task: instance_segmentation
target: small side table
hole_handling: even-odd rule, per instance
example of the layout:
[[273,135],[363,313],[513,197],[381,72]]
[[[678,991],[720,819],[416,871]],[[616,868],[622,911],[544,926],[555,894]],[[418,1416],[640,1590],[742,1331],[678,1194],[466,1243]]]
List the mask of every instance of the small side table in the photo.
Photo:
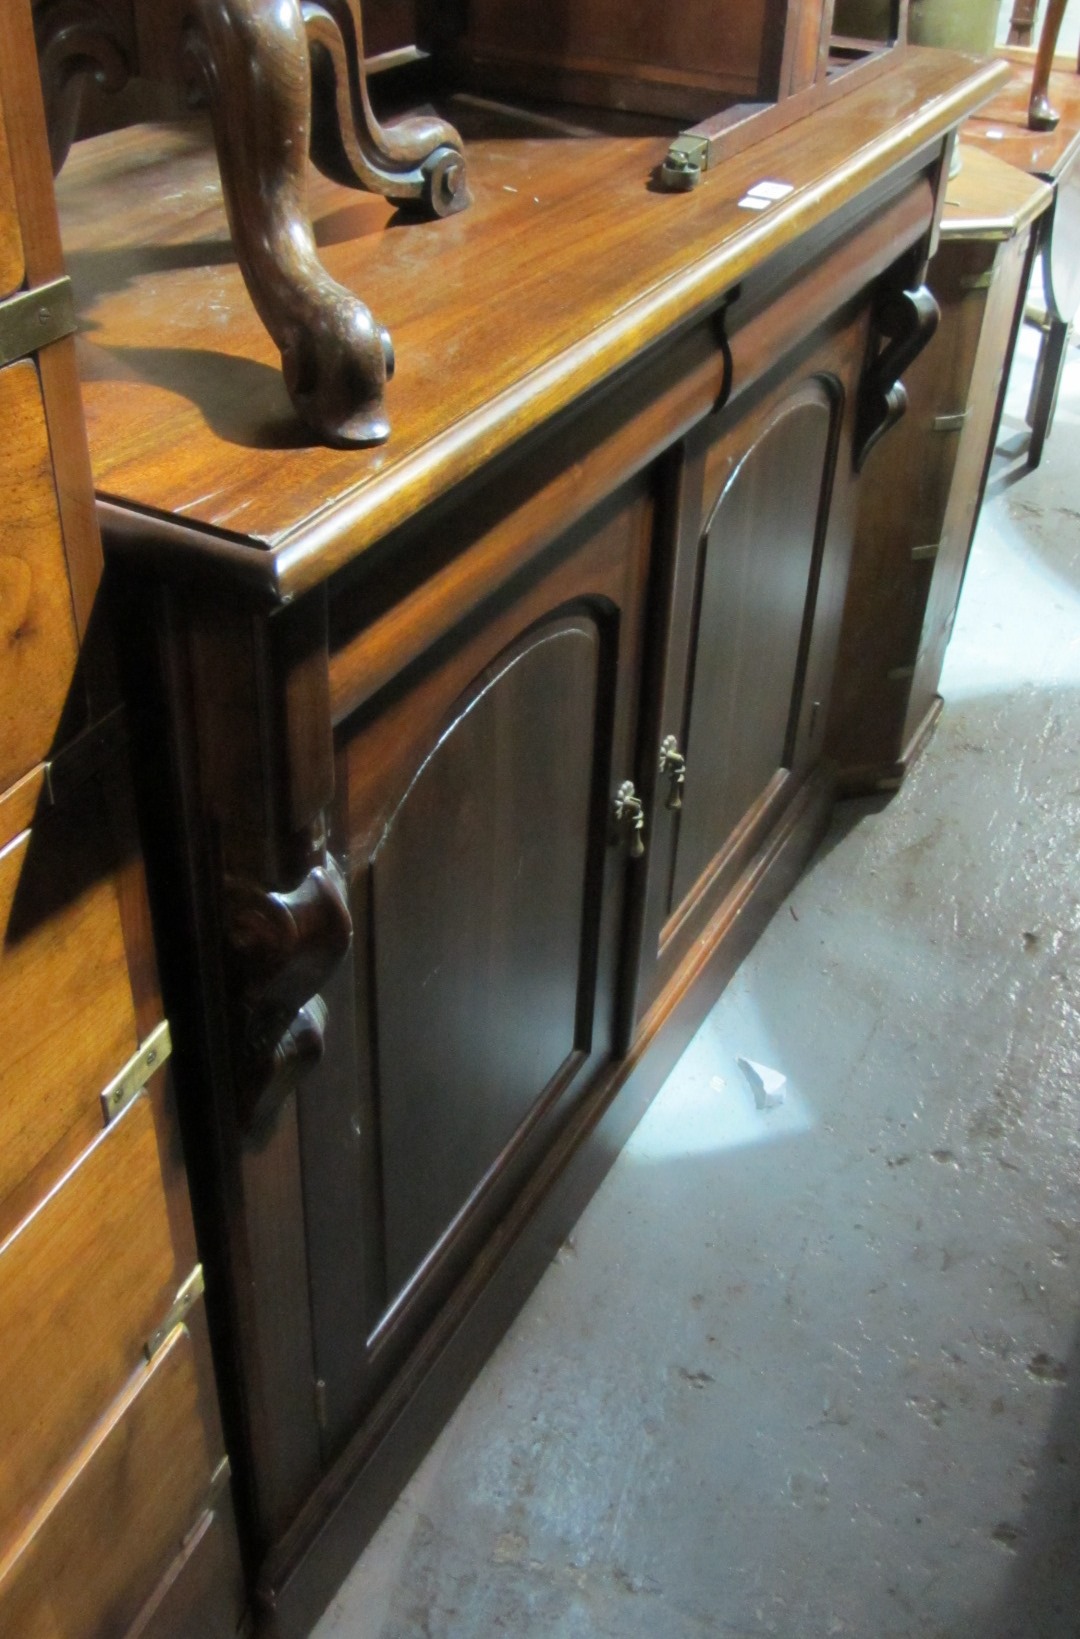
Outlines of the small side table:
[[1053,130],[1035,131],[1029,129],[1030,66],[1017,64],[1008,86],[974,118],[966,122],[961,135],[966,146],[977,147],[1047,183],[1053,190],[1052,206],[1041,219],[1039,243],[1047,310],[1037,320],[1043,336],[1028,413],[1031,436],[1028,453],[1028,467],[1037,467],[1052,424],[1070,331],[1080,305],[1080,75],[1057,71],[1050,78],[1050,98],[1061,119]]
[[837,691],[830,720],[830,748],[840,765],[842,785],[850,793],[896,790],[931,733],[941,709],[938,685],[996,437],[1033,259],[1044,242],[1043,224],[1054,203],[1053,188],[977,148],[961,146],[962,168],[949,183],[939,246],[926,279],[942,311],[938,333],[904,377],[910,408],[883,451],[872,451],[868,464],[879,463],[861,492],[854,563],[843,624]]

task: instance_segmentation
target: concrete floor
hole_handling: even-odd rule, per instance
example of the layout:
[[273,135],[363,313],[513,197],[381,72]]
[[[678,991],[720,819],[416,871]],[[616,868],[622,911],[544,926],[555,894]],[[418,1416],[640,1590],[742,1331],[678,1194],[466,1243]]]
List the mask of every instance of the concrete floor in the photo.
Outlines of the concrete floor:
[[[1076,353],[1042,471],[997,492],[985,510],[943,686],[948,705],[936,737],[901,793],[887,805],[847,805],[808,874],[714,1010],[539,1288],[318,1627],[318,1639],[489,1639],[500,1634],[558,1639],[760,1639],[1077,1639],[1080,1626],[1080,1010],[1076,980],[1080,943],[1080,357]],[[773,1065],[788,1077],[783,1104],[759,1111],[735,1056]]]

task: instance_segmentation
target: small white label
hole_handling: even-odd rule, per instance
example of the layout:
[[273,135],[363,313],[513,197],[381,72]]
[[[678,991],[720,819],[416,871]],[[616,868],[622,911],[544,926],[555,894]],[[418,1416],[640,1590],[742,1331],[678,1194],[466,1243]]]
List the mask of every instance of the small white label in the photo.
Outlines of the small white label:
[[1000,128],[987,128],[984,133],[984,137],[989,140],[1003,140],[1005,136],[1005,131]]
[[772,180],[763,180],[754,184],[747,192],[747,197],[759,197],[770,202],[775,202],[781,200],[794,191],[794,184]]
[[765,211],[771,202],[763,197],[747,194],[738,201],[739,208],[754,211]]

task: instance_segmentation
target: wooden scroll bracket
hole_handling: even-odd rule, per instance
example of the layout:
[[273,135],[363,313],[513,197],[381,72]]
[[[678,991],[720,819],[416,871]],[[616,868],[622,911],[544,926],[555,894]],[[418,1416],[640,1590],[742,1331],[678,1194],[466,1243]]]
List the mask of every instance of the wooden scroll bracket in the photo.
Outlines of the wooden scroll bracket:
[[[390,335],[357,296],[331,278],[318,256],[306,196],[307,154],[333,179],[370,188],[435,216],[448,215],[469,203],[462,141],[451,125],[425,115],[381,126],[370,107],[358,0],[191,0],[174,41],[156,34],[153,67],[139,59],[139,24],[147,38],[155,31],[154,0],[126,0],[129,28],[120,27],[117,5],[94,0],[35,0],[35,24],[54,166],[61,166],[77,127],[81,92],[89,76],[116,91],[134,74],[149,73],[170,83],[196,83],[209,101],[226,205],[238,261],[255,307],[281,354],[284,379],[295,409],[322,441],[339,448],[378,444],[390,435],[383,395],[395,363]],[[313,106],[312,63],[318,102]]]
[[924,284],[914,288],[890,289],[880,298],[874,312],[872,354],[861,381],[856,417],[854,464],[857,472],[861,470],[870,451],[891,427],[901,419],[907,407],[907,395],[901,377],[930,341],[937,327],[940,311],[934,297]]
[[233,878],[226,881],[225,904],[226,936],[238,999],[235,1080],[240,1102],[240,1122],[245,1131],[258,1135],[265,1131],[298,1078],[322,1058],[328,1009],[318,992],[348,952],[353,931],[345,884],[332,855],[325,854],[325,863],[311,868],[298,887],[288,892],[271,892],[250,881]]

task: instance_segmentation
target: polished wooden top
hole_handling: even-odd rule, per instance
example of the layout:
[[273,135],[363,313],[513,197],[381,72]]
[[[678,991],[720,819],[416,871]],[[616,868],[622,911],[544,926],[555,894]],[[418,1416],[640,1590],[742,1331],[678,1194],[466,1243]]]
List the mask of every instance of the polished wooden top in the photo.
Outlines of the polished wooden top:
[[1075,72],[1055,71],[1050,78],[1050,101],[1062,118],[1054,131],[1030,131],[1027,124],[1028,105],[1031,92],[1031,68],[1029,64],[1010,63],[1011,76],[1006,86],[975,116],[968,119],[962,133],[964,144],[981,147],[1007,163],[1038,176],[1056,180],[1074,165],[1080,155],[1080,76]]
[[[322,579],[667,333],[713,305],[755,266],[834,214],[905,161],[915,162],[998,87],[1006,69],[965,55],[913,49],[882,78],[720,166],[691,194],[664,194],[649,185],[667,145],[663,138],[494,135],[469,145],[474,207],[443,221],[400,225],[385,202],[312,178],[312,208],[328,271],[359,293],[394,336],[399,369],[387,395],[394,433],[381,449],[342,451],[313,445],[290,410],[272,344],[250,306],[229,243],[213,154],[199,129],[140,128],[97,139],[74,153],[60,180],[64,241],[82,312],[81,363],[98,493],[146,515],[189,521],[212,534],[172,531],[176,551],[192,551],[276,598],[290,598]],[[761,214],[739,208],[747,187],[764,178],[791,182],[795,191]]]
[[961,141],[958,149],[960,168],[949,180],[941,230],[943,239],[1005,240],[1013,237],[1048,209],[1053,199],[1053,189],[1049,184],[1005,162],[995,153]]

